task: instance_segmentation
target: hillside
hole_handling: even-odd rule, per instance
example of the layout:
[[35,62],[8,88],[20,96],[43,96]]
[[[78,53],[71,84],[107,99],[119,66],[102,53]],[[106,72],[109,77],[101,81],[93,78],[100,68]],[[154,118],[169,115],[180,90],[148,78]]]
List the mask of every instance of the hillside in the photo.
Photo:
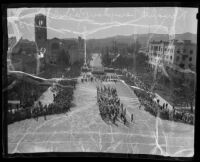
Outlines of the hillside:
[[[101,48],[106,46],[111,47],[113,46],[115,40],[117,43],[121,43],[130,44],[134,42],[134,37],[138,39],[137,40],[142,46],[146,46],[147,43],[150,38],[153,40],[159,41],[160,40],[167,41],[169,37],[169,35],[167,34],[160,34],[151,33],[147,34],[138,34],[134,36],[135,35],[125,36],[119,35],[117,36],[100,39],[91,39],[87,40],[87,48],[95,49],[96,48]],[[196,34],[188,33],[184,33],[182,34],[177,34],[175,35],[175,39],[186,40],[190,40],[194,43],[197,43],[197,36]]]

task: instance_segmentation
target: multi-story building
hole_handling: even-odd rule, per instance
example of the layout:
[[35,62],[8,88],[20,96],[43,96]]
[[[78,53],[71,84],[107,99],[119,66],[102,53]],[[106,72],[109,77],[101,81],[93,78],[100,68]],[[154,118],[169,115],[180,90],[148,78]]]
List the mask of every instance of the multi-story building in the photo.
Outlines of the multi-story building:
[[192,43],[191,42],[190,40],[186,40],[184,41],[180,41],[175,43],[174,60],[173,64],[183,69],[192,69],[190,70],[195,71],[196,65],[196,44]]
[[61,53],[68,56],[66,57],[69,57],[69,63],[72,64],[78,61],[83,61],[84,57],[84,42],[85,40],[80,37],[77,38],[79,39],[60,39],[56,38],[50,39],[47,40],[47,48],[46,52],[47,54],[45,58],[45,61],[48,63],[53,64],[57,64],[58,60],[58,57],[60,53]]
[[[158,65],[162,62],[165,57],[164,53],[166,49],[166,43],[168,42],[158,41],[160,42],[153,41],[149,43],[149,47],[147,53],[147,54],[149,58],[149,63],[152,67],[156,65]],[[166,58],[167,60],[167,57]]]
[[149,58],[149,64],[152,66],[158,65],[158,67],[162,63],[167,66],[176,70],[182,70],[189,69],[193,71],[195,71],[196,63],[196,44],[190,42],[192,41],[188,40],[180,41],[176,40],[171,40],[167,42],[163,41],[154,41],[150,42],[148,47],[147,54]]

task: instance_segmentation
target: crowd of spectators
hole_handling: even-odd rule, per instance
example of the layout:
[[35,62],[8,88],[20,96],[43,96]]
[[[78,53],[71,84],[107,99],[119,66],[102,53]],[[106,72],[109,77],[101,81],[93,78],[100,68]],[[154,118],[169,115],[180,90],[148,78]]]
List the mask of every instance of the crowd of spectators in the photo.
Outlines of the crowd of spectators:
[[160,104],[160,100],[159,99],[155,100],[155,94],[153,94],[148,86],[146,85],[141,81],[134,75],[129,72],[123,72],[124,76],[125,74],[126,80],[132,81],[131,82],[132,84],[144,90],[144,91],[134,89],[134,92],[138,98],[142,106],[143,104],[145,110],[149,112],[153,115],[157,117],[158,113],[160,118],[170,120],[183,122],[189,124],[194,124],[194,114],[189,113],[187,112],[176,110],[174,106],[172,110],[168,108],[168,103],[164,103],[163,105]]
[[[65,113],[69,111],[70,111],[71,103],[73,99],[73,88],[65,88],[55,85],[54,84],[54,88],[51,89],[53,94],[53,102],[48,105],[44,105],[40,102],[42,101],[36,101],[35,99],[35,104],[34,104],[31,106],[26,107],[21,105],[18,108],[14,109],[9,109],[8,114],[8,124],[11,123],[22,120],[33,118],[37,121],[39,116],[44,116],[45,121],[47,119],[46,115]],[[73,87],[74,84],[76,84],[76,82],[72,82],[69,84]]]
[[142,105],[144,106],[144,110],[145,110],[151,113],[152,115],[157,116],[159,115],[160,118],[168,120],[177,121],[183,122],[189,124],[194,124],[194,115],[187,112],[185,112],[177,111],[173,106],[173,110],[170,110],[167,106],[167,104],[163,104],[162,106],[158,103],[160,102],[158,98],[156,101],[155,101],[152,95],[143,92],[135,89],[134,92],[137,96],[141,104]]

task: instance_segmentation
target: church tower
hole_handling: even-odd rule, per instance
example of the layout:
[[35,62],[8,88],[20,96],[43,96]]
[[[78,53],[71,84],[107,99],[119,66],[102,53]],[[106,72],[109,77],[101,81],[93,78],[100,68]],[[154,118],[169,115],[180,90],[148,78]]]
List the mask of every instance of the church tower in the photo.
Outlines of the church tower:
[[[35,16],[35,21],[34,19],[35,23],[34,25],[35,27],[35,41],[37,49],[37,63],[36,74],[38,75],[43,68],[44,68],[46,55],[47,45],[47,31],[46,16],[42,14],[38,14],[36,15]],[[43,59],[40,59],[41,58]]]
[[35,41],[37,45],[39,51],[42,48],[46,48],[47,38],[47,27],[46,20],[46,16],[42,14],[37,14],[35,17]]

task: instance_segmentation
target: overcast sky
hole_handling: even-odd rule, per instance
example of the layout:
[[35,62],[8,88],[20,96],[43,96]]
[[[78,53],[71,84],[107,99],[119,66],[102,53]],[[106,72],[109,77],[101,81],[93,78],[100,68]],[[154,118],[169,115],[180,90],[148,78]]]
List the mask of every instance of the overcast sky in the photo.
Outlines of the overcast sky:
[[127,35],[147,33],[174,34],[189,32],[196,34],[197,32],[197,22],[196,15],[199,9],[195,8],[189,8],[161,7],[157,8],[153,7],[151,8],[28,8],[12,9],[8,9],[8,32],[9,36],[15,36],[19,39],[21,37],[31,40],[34,40],[34,18],[36,14],[41,13],[45,14],[47,17],[47,28],[48,38],[68,38],[82,36],[87,38],[102,38],[109,37],[117,35]]

